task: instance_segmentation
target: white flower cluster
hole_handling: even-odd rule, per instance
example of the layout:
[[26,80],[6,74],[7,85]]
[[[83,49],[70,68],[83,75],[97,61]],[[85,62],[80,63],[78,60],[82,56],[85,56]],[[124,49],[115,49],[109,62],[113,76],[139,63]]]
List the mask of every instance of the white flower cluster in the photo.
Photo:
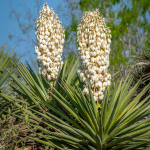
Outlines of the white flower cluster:
[[88,96],[89,96],[88,83],[89,83],[93,93],[95,101],[102,100],[103,100],[103,93],[106,87],[106,86],[110,85],[110,83],[111,75],[107,73],[107,69],[109,65],[109,59],[110,47],[111,39],[110,30],[105,24],[105,20],[104,18],[100,16],[100,14],[98,10],[91,12],[86,12],[81,21],[81,24],[78,25],[78,33],[77,31],[78,39],[78,51],[80,59],[79,62],[79,68],[78,72],[80,76],[86,84],[85,89],[84,87],[83,93]]
[[35,34],[37,37],[38,44],[35,48],[35,52],[37,55],[38,62],[40,63],[41,67],[39,67],[39,72],[49,80],[56,80],[60,64],[63,65],[63,61],[61,61],[62,50],[63,48],[62,44],[64,44],[64,38],[65,36],[63,27],[61,26],[61,22],[59,21],[57,16],[54,12],[53,9],[50,9],[46,2],[43,6],[43,10],[41,12],[40,10],[40,15],[38,19],[37,19],[35,23],[36,29],[37,30]]

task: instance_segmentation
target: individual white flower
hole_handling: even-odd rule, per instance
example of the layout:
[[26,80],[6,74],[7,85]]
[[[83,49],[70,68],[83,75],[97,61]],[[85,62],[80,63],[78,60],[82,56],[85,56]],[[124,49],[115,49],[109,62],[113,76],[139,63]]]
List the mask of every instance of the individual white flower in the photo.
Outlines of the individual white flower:
[[61,27],[61,23],[58,19],[58,16],[54,13],[53,9],[50,9],[46,2],[43,6],[43,10],[41,11],[40,12],[39,18],[37,19],[35,23],[36,29],[37,30],[35,34],[36,34],[37,38],[38,44],[35,48],[35,53],[37,54],[37,58],[41,67],[39,69],[39,73],[46,77],[47,77],[48,80],[52,80],[54,81],[56,80],[59,68],[60,63],[62,68],[63,63],[61,60],[62,50],[63,46],[62,45],[64,42],[64,30],[62,26]]
[[81,24],[78,25],[77,31],[78,41],[78,45],[79,63],[79,69],[77,72],[86,84],[84,89],[83,92],[85,95],[89,96],[89,92],[87,92],[87,87],[88,81],[90,85],[94,96],[95,101],[102,100],[103,100],[103,93],[105,89],[109,84],[110,86],[110,81],[109,81],[111,77],[110,74],[107,73],[107,69],[109,65],[109,60],[110,46],[111,40],[110,29],[106,27],[104,18],[100,16],[100,14],[98,10],[91,12],[85,12],[85,14],[81,21]]
[[83,78],[84,77],[84,73],[80,73],[80,77]]
[[103,100],[104,95],[101,95],[97,98],[99,98],[99,100]]

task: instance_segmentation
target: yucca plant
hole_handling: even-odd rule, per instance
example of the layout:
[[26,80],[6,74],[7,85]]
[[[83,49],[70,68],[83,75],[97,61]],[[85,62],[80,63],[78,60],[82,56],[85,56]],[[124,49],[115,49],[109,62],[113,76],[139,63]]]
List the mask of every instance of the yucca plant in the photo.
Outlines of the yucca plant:
[[[32,129],[27,127],[28,114],[26,111],[27,108],[33,108],[33,109],[38,111],[43,112],[46,110],[47,106],[41,105],[41,103],[49,100],[49,102],[52,106],[53,107],[57,107],[59,104],[54,101],[53,100],[49,95],[49,91],[52,91],[51,86],[53,86],[53,81],[49,81],[49,82],[42,76],[34,72],[31,68],[29,64],[27,64],[27,67],[21,63],[18,65],[14,64],[13,64],[16,68],[16,69],[20,75],[22,80],[16,76],[17,75],[11,73],[10,71],[6,69],[7,71],[11,76],[13,80],[16,84],[10,84],[9,86],[12,88],[11,95],[7,95],[3,93],[2,92],[0,96],[5,100],[7,104],[11,104],[7,106],[3,105],[1,107],[1,111],[2,109],[1,115],[5,117],[5,120],[8,119],[4,114],[8,114],[8,110],[9,110],[9,119],[12,118],[16,118],[15,125],[14,127],[13,125],[13,130],[18,130],[18,135],[20,135],[20,131],[25,131],[26,134],[32,134],[33,128]],[[73,59],[72,62],[67,62],[64,64],[61,74],[60,71],[55,85],[56,89],[63,93],[61,89],[59,90],[59,88],[58,83],[61,81],[59,80],[63,78],[70,84],[74,84],[74,83],[78,84],[76,81],[78,77],[77,75],[76,77],[77,64],[78,60]],[[5,136],[8,132],[8,130],[3,130]],[[8,149],[10,148],[7,144]],[[21,115],[25,117],[20,117]],[[3,119],[1,123],[5,122],[3,121]],[[21,123],[21,128],[20,126]]]
[[[49,91],[51,91],[51,86],[53,86],[53,81],[49,81],[49,82],[42,76],[41,76],[32,70],[29,64],[27,64],[27,67],[21,63],[18,65],[14,63],[13,66],[15,66],[18,71],[18,72],[22,78],[22,81],[14,74],[10,72],[10,71],[6,69],[16,84],[9,84],[9,85],[12,89],[11,94],[13,94],[13,96],[8,94],[1,93],[1,96],[7,103],[12,104],[9,102],[12,102],[16,106],[18,107],[20,103],[21,105],[22,110],[25,110],[26,107],[29,106],[34,109],[44,111],[42,110],[46,107],[43,105],[41,107],[41,102],[44,101],[50,100],[51,99],[50,103],[53,105],[57,104],[51,98],[49,94]],[[61,89],[59,90],[59,88],[58,84],[62,78],[66,79],[68,84],[74,84],[76,81],[78,77],[77,75],[76,77],[77,64],[78,60],[75,61],[75,63],[73,59],[72,62],[68,64],[67,61],[64,65],[61,74],[60,71],[55,85],[55,88],[60,91],[61,93],[61,91],[64,92]],[[9,106],[6,107],[2,105],[0,108],[2,110],[1,114],[2,114],[8,110]],[[22,113],[20,109],[14,109],[11,113],[13,114],[17,114]],[[8,101],[7,98],[9,98],[12,100],[10,101]],[[71,69],[72,67],[72,71]],[[22,100],[23,98],[23,102]]]
[[[15,65],[19,60],[21,58],[16,59],[16,54],[12,54],[14,50],[14,48],[9,54],[9,48],[6,52],[4,51],[6,44],[5,45],[4,44],[0,50],[0,93],[5,93],[7,96],[12,94],[12,91],[7,89],[12,83],[13,85],[13,81],[14,80],[10,79],[10,75],[9,74],[6,70],[7,69],[9,69],[10,72],[15,72],[15,68],[13,64],[12,63],[13,60]],[[8,109],[8,108],[11,104],[5,101],[5,99],[2,99],[4,98],[0,96],[0,117],[3,114],[4,110]]]
[[[14,66],[12,63],[13,60],[15,65],[19,60],[20,58],[17,59],[15,54],[12,55],[14,49],[10,52],[9,53],[9,48],[5,53],[5,50],[6,44],[2,46],[0,50],[0,92],[1,94],[5,94],[7,96],[13,96],[12,93],[12,89],[11,91],[10,86],[11,84],[15,84],[14,82],[7,71],[5,70],[7,69],[11,72],[12,72],[17,75],[15,71],[16,71]],[[12,102],[9,102],[5,100],[1,95],[0,98],[0,144],[0,149],[4,147],[7,142],[10,141],[11,138],[9,137],[8,136],[12,134],[11,131],[12,123],[14,123],[14,118],[12,118],[10,110],[10,108],[14,108],[16,109]]]
[[[4,69],[9,68],[10,71],[14,71],[14,67],[12,63],[11,64],[12,59],[15,63],[19,60],[20,59],[16,60],[16,62],[14,60],[16,59],[16,55],[15,53],[12,57],[11,55],[14,50],[14,48],[9,54],[9,49],[5,52],[4,50],[6,45],[7,44],[3,45],[1,49],[0,50],[0,92],[4,92],[4,90],[8,87],[10,83],[8,84],[5,83],[6,80],[8,80],[9,74],[9,73]],[[0,104],[2,104],[2,98],[0,101]]]
[[[150,89],[150,83],[135,97],[135,94],[139,86],[139,81],[131,88],[132,80],[134,79],[127,76],[125,80],[120,80],[114,85],[104,83],[103,87],[109,85],[106,89],[103,88],[104,94],[100,92],[101,97],[96,99],[94,84],[90,84],[86,78],[81,79],[80,77],[84,77],[82,72],[79,77],[76,73],[78,60],[72,62],[72,64],[65,63],[61,69],[62,64],[60,63],[59,71],[56,69],[58,71],[56,80],[55,82],[49,73],[46,78],[46,70],[49,65],[49,60],[45,59],[42,64],[46,67],[42,75],[38,74],[27,64],[27,68],[22,62],[20,65],[13,63],[23,80],[21,80],[14,74],[10,70],[6,69],[16,85],[10,84],[13,96],[9,94],[0,93],[2,98],[9,103],[16,107],[10,110],[9,105],[9,113],[11,110],[11,116],[18,118],[26,125],[26,132],[32,132],[33,129],[36,133],[36,136],[31,134],[26,134],[26,137],[38,142],[46,145],[52,148],[64,150],[64,149],[71,150],[82,149],[99,150],[140,149],[149,149],[150,126],[149,122],[150,118],[144,119],[150,112],[149,100],[150,95],[141,101],[140,100],[143,95]],[[90,49],[97,51],[93,52],[88,55],[92,55],[91,62],[89,62],[89,66],[91,70],[86,70],[86,72],[91,71],[90,79],[94,72],[92,69],[91,63],[95,66],[102,67],[98,72],[103,72],[100,77],[106,73],[109,62],[102,57],[104,61],[101,65],[99,61],[100,59],[99,54],[104,52],[109,53],[109,49],[110,43],[110,35],[106,37],[106,30],[105,26],[101,29],[102,25],[105,25],[103,21],[101,25],[96,21],[106,20],[99,17],[99,13],[97,9],[94,13],[88,13],[91,17],[91,21],[84,23],[89,27],[88,23],[91,23],[92,28],[83,30],[83,32],[88,32],[89,38],[84,44],[85,39],[80,41],[80,49],[81,53],[88,49],[84,49],[87,42],[89,44],[94,42],[94,46],[98,45],[99,47],[95,48],[90,45]],[[81,62],[81,67],[84,71],[88,67],[83,65],[86,61],[88,65],[89,56],[85,61]],[[88,95],[84,95],[83,88],[85,79],[86,81],[86,91],[89,91]],[[95,23],[100,27],[95,29],[92,22],[94,17],[95,17]],[[40,51],[39,56],[43,52],[45,58],[45,52],[51,51],[51,47],[45,51]],[[90,82],[96,82],[99,80],[96,75]],[[98,36],[100,42],[95,41],[95,36]],[[47,24],[44,28],[39,29],[44,31],[47,30]],[[97,30],[102,31],[105,33],[100,36],[101,32],[96,33]],[[102,43],[101,51],[97,52],[101,44]],[[99,60],[94,58],[97,54]],[[83,17],[83,21],[88,20]],[[50,73],[54,73],[54,70],[50,71]],[[88,36],[83,34],[86,39]],[[43,6],[47,8],[47,4]],[[99,82],[99,87],[102,87]],[[47,35],[45,39],[49,38]],[[41,43],[41,50],[43,46]],[[104,67],[105,63],[108,65]],[[99,65],[95,64],[96,61]],[[3,112],[6,112],[5,108]],[[109,28],[108,31],[110,33]]]
[[149,83],[150,81],[150,37],[148,37],[146,41],[143,42],[143,44],[142,49],[140,53],[137,53],[135,58],[136,62],[134,66],[135,70],[136,70],[135,74],[136,78],[139,78],[137,79],[141,78],[142,84],[143,85],[145,85]]
[[[17,102],[12,98],[7,95],[1,94],[4,99],[8,101],[14,101],[14,103],[18,108],[18,114],[12,112],[13,115],[21,119],[25,119],[29,126],[37,130],[37,137],[29,136],[28,137],[36,141],[57,149],[78,149],[105,150],[112,149],[110,150],[121,149],[149,149],[148,145],[150,141],[149,138],[150,136],[149,125],[150,117],[144,120],[142,119],[150,113],[150,108],[148,100],[150,96],[146,97],[141,103],[140,99],[150,87],[148,84],[133,100],[132,98],[139,85],[139,81],[131,90],[130,87],[133,79],[126,78],[125,82],[118,81],[111,92],[110,86],[105,90],[103,102],[99,110],[97,109],[90,86],[89,85],[90,96],[90,100],[85,96],[84,96],[80,87],[79,86],[81,83],[79,76],[72,85],[71,80],[76,71],[75,66],[71,69],[69,75],[65,72],[65,63],[63,67],[59,72],[56,85],[54,88],[49,83],[37,74],[29,67],[28,69],[21,63],[22,69],[16,65],[18,70],[26,82],[26,83],[20,81],[15,75],[11,74],[11,76],[16,82],[20,88],[15,90],[23,96],[23,100],[21,99]],[[21,112],[25,112],[26,116]]]

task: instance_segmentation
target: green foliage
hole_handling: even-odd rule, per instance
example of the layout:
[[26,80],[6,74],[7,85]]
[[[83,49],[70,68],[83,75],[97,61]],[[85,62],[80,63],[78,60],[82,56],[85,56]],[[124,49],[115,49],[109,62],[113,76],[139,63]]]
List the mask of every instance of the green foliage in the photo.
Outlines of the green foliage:
[[141,84],[140,88],[142,88],[148,84],[150,83],[150,37],[143,43],[143,47],[141,52],[139,53],[137,53],[136,58],[135,57],[136,63],[135,62],[134,67],[136,71],[135,73],[134,71],[135,79],[135,80],[139,80],[141,77]]
[[[102,16],[104,16],[106,19],[107,26],[111,29],[112,40],[110,58],[110,70],[114,65],[117,71],[118,67],[121,64],[125,65],[128,63],[132,63],[130,57],[133,53],[134,51],[138,53],[141,49],[142,41],[142,39],[143,41],[145,34],[147,38],[150,34],[149,18],[150,16],[150,1],[148,0],[132,0],[128,1],[122,0],[124,1],[116,0],[80,0],[78,4],[77,2],[75,8],[75,1],[71,1],[71,2],[66,1],[66,2],[69,6],[74,6],[72,10],[71,12],[72,16],[72,21],[71,25],[67,27],[71,36],[76,36],[76,32],[73,27],[75,23],[75,19],[78,24],[81,17],[78,12],[92,11],[98,8]],[[71,43],[71,39],[69,42]]]
[[[16,63],[18,62],[20,58],[18,59],[16,59],[16,54],[12,55],[12,54],[14,50],[14,48],[9,54],[9,48],[5,53],[4,51],[6,44],[5,45],[4,44],[0,50],[0,93],[6,92],[5,91],[13,81],[9,80],[10,75],[9,74],[6,70],[6,69],[10,69],[9,70],[14,72],[14,70],[15,72],[14,67],[11,61],[14,61]],[[0,105],[2,105],[4,101],[2,97],[0,97]],[[9,96],[9,93],[8,94]]]
[[69,29],[67,27],[65,30],[65,40],[67,40],[69,35]]
[[[0,142],[1,140],[0,149],[2,148],[9,149],[13,147],[14,146],[9,147],[8,144],[10,141],[14,140],[14,142],[17,142],[18,138],[19,129],[18,127],[17,129],[12,125],[14,125],[19,122],[12,116],[11,115],[11,109],[18,109],[16,108],[15,108],[12,102],[8,102],[5,98],[0,95]],[[12,72],[16,75],[18,76],[18,75],[15,71],[15,69],[12,63],[13,60],[15,64],[19,61],[20,57],[19,59],[16,59],[16,54],[12,54],[14,50],[13,49],[10,53],[9,50],[9,48],[5,53],[5,48],[6,44],[2,46],[2,47],[0,50],[0,94],[5,94],[5,96],[8,96],[13,97],[12,93],[14,92],[9,89],[11,84],[14,85],[13,79],[12,81],[9,74],[6,70],[7,69]],[[21,130],[23,127],[20,128]]]
[[142,58],[144,62],[146,62],[150,63],[150,37],[149,37],[144,44],[144,50],[142,51],[142,55],[143,57]]
[[[24,136],[23,138],[24,133],[22,132],[27,131],[26,133],[30,131],[24,123],[23,121],[22,123],[20,119],[19,121],[16,117],[12,117],[11,111],[9,112],[7,112],[7,115],[5,115],[3,114],[1,118],[0,116],[0,141],[1,139],[0,149],[4,150],[3,149],[7,150],[12,149],[17,149],[20,145],[23,149],[24,145]],[[8,110],[10,110],[9,108]],[[6,112],[6,110],[4,111]]]
[[141,98],[150,87],[148,84],[137,96],[133,98],[139,85],[139,81],[131,90],[130,88],[133,79],[127,77],[125,81],[119,81],[111,88],[110,86],[105,90],[103,102],[99,102],[100,108],[98,110],[89,86],[90,95],[90,99],[83,95],[82,90],[80,87],[82,83],[76,73],[77,65],[77,61],[75,61],[74,65],[70,64],[71,67],[67,67],[67,61],[63,66],[62,70],[59,70],[58,76],[55,87],[51,85],[51,81],[48,81],[34,72],[29,65],[26,68],[21,62],[21,68],[16,64],[16,68],[23,78],[24,82],[20,81],[16,76],[10,73],[11,76],[18,86],[20,88],[13,87],[20,97],[15,97],[13,98],[7,95],[1,94],[2,97],[9,102],[13,102],[14,106],[18,108],[18,113],[12,111],[13,115],[21,119],[25,118],[25,122],[39,132],[36,132],[36,136],[42,137],[42,139],[30,135],[26,136],[38,142],[57,149],[84,149],[98,150],[117,149],[134,149],[139,148],[143,149],[148,148],[150,132],[149,131],[150,126],[149,122],[150,118],[144,120],[142,119],[150,113],[149,102],[147,102],[150,96],[146,97],[143,101],[139,102]]

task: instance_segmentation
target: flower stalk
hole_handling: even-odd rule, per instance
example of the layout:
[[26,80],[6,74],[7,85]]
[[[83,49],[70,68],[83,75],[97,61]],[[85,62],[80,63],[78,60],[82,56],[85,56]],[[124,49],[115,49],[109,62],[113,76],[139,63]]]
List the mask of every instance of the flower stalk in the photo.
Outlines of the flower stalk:
[[40,12],[39,18],[37,19],[35,23],[36,29],[37,30],[35,34],[37,37],[37,46],[35,46],[35,52],[37,55],[37,59],[40,65],[39,69],[39,73],[41,74],[49,80],[51,80],[55,81],[57,77],[60,64],[62,68],[63,62],[61,59],[63,48],[62,44],[64,44],[64,39],[65,35],[64,32],[65,32],[62,26],[60,21],[58,20],[58,16],[54,13],[53,9],[50,9],[46,2],[43,6],[43,8]]
[[103,93],[106,87],[106,86],[110,85],[110,83],[111,75],[107,73],[107,69],[109,65],[109,58],[111,38],[110,31],[111,33],[110,28],[106,27],[105,20],[104,18],[100,16],[98,9],[96,11],[90,12],[86,12],[81,21],[81,24],[78,25],[77,31],[78,41],[78,45],[79,63],[79,68],[78,73],[85,83],[85,87],[83,91],[85,95],[89,96],[88,85],[89,82],[91,88],[96,102],[100,100],[102,101],[104,96]]

